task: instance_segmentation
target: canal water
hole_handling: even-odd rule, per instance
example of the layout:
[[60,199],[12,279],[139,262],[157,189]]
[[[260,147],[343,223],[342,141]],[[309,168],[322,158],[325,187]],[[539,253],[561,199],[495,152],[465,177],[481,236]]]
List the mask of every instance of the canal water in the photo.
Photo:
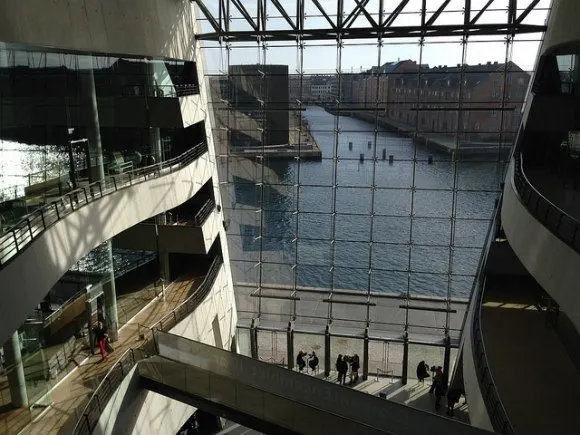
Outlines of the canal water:
[[[338,162],[333,161],[335,150],[335,117],[319,107],[310,107],[303,113],[322,152],[322,161],[268,162],[268,185],[263,188],[264,215],[262,223],[240,226],[241,242],[230,249],[233,259],[243,260],[234,267],[234,281],[250,282],[254,279],[261,279],[262,284],[292,284],[295,262],[297,284],[302,286],[395,293],[399,294],[426,295],[465,297],[469,295],[503,174],[503,168],[495,155],[472,158],[468,161],[453,162],[450,155],[414,145],[412,140],[383,130],[378,134],[376,152],[378,159],[374,162],[374,125],[352,117],[339,117],[338,124],[340,131],[337,149]],[[235,187],[235,200],[240,204],[259,205],[260,195],[259,187],[247,180],[237,179]],[[261,276],[242,276],[256,273],[243,262],[257,259],[262,250]],[[336,216],[332,243],[332,207],[336,200]],[[237,210],[226,210],[226,217],[235,222]],[[336,199],[332,187],[336,176]],[[272,173],[276,174],[276,182],[272,182]],[[387,160],[382,160],[384,149]]]
[[[335,162],[335,136],[336,118],[319,107],[310,107],[303,114],[322,153],[323,161],[289,161],[268,163],[269,183],[261,193],[254,180],[234,179],[234,203],[259,208],[263,193],[263,222],[245,222],[235,207],[226,207],[226,219],[233,224],[228,232],[235,282],[250,282],[260,280],[264,284],[297,285],[303,286],[407,294],[465,297],[469,294],[503,173],[503,166],[494,155],[454,163],[450,155],[414,145],[412,140],[384,131],[378,133],[376,148],[377,161],[373,160],[375,151],[373,125],[352,117],[338,117],[338,127],[340,131]],[[48,168],[67,166],[67,156],[52,146],[39,146],[2,142],[0,190],[11,192],[13,186],[27,184],[25,175]],[[262,259],[261,277],[257,275],[255,263]],[[335,202],[337,215],[333,222],[331,213]],[[336,198],[331,186],[336,183]],[[225,202],[228,194],[221,192]],[[384,149],[386,160],[382,159]]]

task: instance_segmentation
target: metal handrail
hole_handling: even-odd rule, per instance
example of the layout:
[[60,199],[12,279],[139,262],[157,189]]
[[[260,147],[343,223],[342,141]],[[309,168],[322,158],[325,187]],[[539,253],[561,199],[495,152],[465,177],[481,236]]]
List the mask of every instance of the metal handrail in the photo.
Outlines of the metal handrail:
[[118,98],[119,96],[128,97],[145,97],[174,98],[192,95],[199,94],[199,86],[195,84],[179,84],[161,85],[163,84],[154,85],[143,83],[137,83],[133,84],[116,84],[98,85],[97,90],[97,98]]
[[[195,292],[168,314],[152,326],[143,334],[143,340],[141,346],[127,350],[108,372],[92,395],[74,429],[73,435],[89,435],[96,426],[101,415],[109,400],[122,381],[124,377],[134,366],[138,361],[156,353],[155,347],[150,345],[154,343],[154,333],[156,329],[167,332],[197,308],[209,293],[223,261],[221,256],[217,256],[213,261],[204,279]],[[120,368],[120,376],[113,371]],[[138,325],[139,331],[142,325]]]
[[0,270],[13,259],[35,239],[50,227],[79,208],[104,196],[135,184],[146,181],[154,177],[159,177],[176,171],[190,164],[207,151],[207,145],[204,141],[179,156],[162,162],[120,174],[110,176],[70,192],[56,200],[22,217],[18,223],[4,231],[0,237]]
[[87,289],[85,288],[76,293],[68,299],[58,308],[43,319],[43,327],[45,327],[49,324],[53,322],[54,319],[64,311],[64,309],[81,297],[87,294]]
[[210,215],[215,207],[215,203],[212,199],[208,199],[203,205],[196,213],[194,217],[194,221],[197,226],[201,226],[207,219]]
[[514,154],[514,186],[520,200],[532,215],[561,240],[577,252],[580,253],[580,221],[561,209],[538,191],[529,180],[525,174],[523,155],[521,152]]
[[223,262],[221,255],[218,255],[213,261],[209,269],[202,282],[194,292],[184,301],[156,323],[149,329],[153,330],[158,329],[162,331],[167,332],[171,329],[178,323],[187,317],[190,313],[194,311],[210,292],[213,284]]
[[514,435],[513,427],[497,391],[493,377],[490,370],[485,347],[481,322],[481,316],[485,286],[486,282],[484,274],[489,251],[496,234],[499,221],[499,212],[502,200],[502,194],[499,199],[494,210],[493,217],[488,228],[486,243],[482,252],[478,266],[472,300],[475,305],[472,324],[473,325],[471,337],[473,354],[475,369],[481,393],[489,416],[493,427],[495,431],[504,435]]
[[100,416],[112,395],[121,383],[126,375],[135,365],[139,361],[148,356],[142,349],[130,349],[127,350],[111,368],[105,376],[91,396],[81,415],[81,417],[77,422],[72,433],[75,435],[88,435],[92,433],[98,421]]

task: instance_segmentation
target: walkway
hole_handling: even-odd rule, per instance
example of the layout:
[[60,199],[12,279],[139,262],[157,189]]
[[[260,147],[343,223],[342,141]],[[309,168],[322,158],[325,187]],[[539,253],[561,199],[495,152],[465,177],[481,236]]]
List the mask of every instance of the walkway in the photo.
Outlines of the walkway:
[[531,294],[511,286],[494,290],[496,295],[486,295],[482,316],[482,327],[489,365],[500,397],[517,435],[578,434],[580,424],[580,375],[554,330],[545,324],[545,313],[537,310]]
[[[179,279],[166,288],[166,300],[155,300],[120,330],[119,335],[119,340],[113,344],[115,351],[106,361],[100,363],[100,355],[95,355],[88,358],[62,382],[51,391],[51,405],[41,417],[24,429],[21,433],[26,434],[45,434],[70,433],[94,389],[98,386],[101,380],[116,361],[128,349],[138,345],[138,335],[139,325],[151,326],[186,299],[189,294],[203,281],[203,276],[185,277]],[[0,414],[0,433],[13,434],[17,433],[29,423],[29,411],[25,409],[19,409]]]

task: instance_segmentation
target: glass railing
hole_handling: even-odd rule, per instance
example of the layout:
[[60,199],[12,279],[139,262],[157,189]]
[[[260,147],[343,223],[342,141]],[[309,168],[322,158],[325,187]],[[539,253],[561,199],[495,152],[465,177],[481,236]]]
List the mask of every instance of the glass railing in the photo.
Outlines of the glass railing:
[[521,201],[532,215],[555,235],[577,252],[580,253],[580,222],[575,218],[561,209],[543,195],[536,189],[525,175],[524,166],[524,159],[522,153],[516,153],[514,156],[514,184]]
[[79,208],[112,193],[141,182],[172,173],[190,164],[206,152],[208,148],[206,143],[199,143],[186,152],[179,156],[159,163],[116,175],[109,176],[104,179],[75,190],[25,216],[15,225],[6,229],[0,236],[0,269],[14,258],[34,240],[50,227]]
[[[84,410],[78,419],[73,434],[78,435],[91,433],[97,424],[103,410],[113,393],[121,383],[123,378],[132,368],[138,360],[156,352],[154,330],[168,331],[194,311],[203,301],[211,290],[223,262],[222,257],[218,255],[213,261],[203,281],[193,293],[182,303],[151,327],[146,327],[139,325],[139,333],[142,337],[142,342],[139,348],[128,350],[115,365],[103,380],[91,397]],[[101,388],[103,384],[107,384],[106,388]]]

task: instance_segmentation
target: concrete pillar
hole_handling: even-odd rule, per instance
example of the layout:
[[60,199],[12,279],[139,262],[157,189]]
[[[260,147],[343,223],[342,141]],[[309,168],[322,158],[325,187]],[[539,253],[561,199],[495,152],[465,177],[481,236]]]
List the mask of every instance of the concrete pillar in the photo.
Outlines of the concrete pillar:
[[408,355],[409,349],[408,334],[409,333],[405,332],[403,346],[403,352],[402,373],[402,377],[401,381],[402,385],[406,385],[407,384],[408,376]]
[[15,331],[7,342],[3,345],[6,366],[9,370],[7,377],[12,405],[19,407],[28,407],[28,400],[24,369],[21,354],[18,331]]
[[445,343],[444,354],[444,361],[443,365],[444,381],[445,385],[447,385],[449,379],[450,373],[450,359],[451,341],[449,335],[446,335],[444,343]]
[[324,362],[324,373],[325,377],[329,377],[332,363],[331,360],[331,338],[328,324],[326,327],[325,333]]
[[103,285],[105,308],[106,323],[110,340],[115,342],[118,338],[118,317],[115,282],[114,267],[112,251],[112,244],[110,240],[105,243],[106,244],[108,267],[109,281]]
[[[90,182],[104,180],[105,176],[102,144],[101,140],[99,116],[92,61],[87,65],[83,65],[88,69],[81,72],[81,85],[85,103],[85,117],[88,145],[88,150],[90,166],[89,171],[89,178]],[[106,241],[106,248],[107,268],[109,272],[109,282],[103,286],[105,303],[105,309],[106,323],[108,330],[110,339],[115,342],[118,338],[118,318],[115,283],[114,267],[111,241]]]
[[100,131],[100,126],[97,101],[92,64],[90,69],[81,73],[81,85],[85,103],[85,118],[88,143],[88,150],[90,166],[89,171],[89,180],[92,182],[104,179],[103,152]]
[[159,232],[158,225],[166,225],[167,222],[165,212],[155,216],[156,230],[156,243],[158,259],[158,263],[160,280],[162,289],[162,296],[165,297],[165,288],[166,284],[170,281],[170,270],[169,253],[160,250]]
[[364,340],[363,347],[363,364],[362,371],[363,369],[362,377],[363,381],[368,379],[369,365],[369,330],[368,326],[365,330]]
[[259,359],[258,350],[258,332],[256,319],[252,319],[252,324],[250,328],[250,341],[251,353],[251,357],[255,359]]
[[293,327],[292,322],[288,322],[287,337],[287,346],[288,364],[287,366],[291,371],[294,367],[294,354],[293,331]]

